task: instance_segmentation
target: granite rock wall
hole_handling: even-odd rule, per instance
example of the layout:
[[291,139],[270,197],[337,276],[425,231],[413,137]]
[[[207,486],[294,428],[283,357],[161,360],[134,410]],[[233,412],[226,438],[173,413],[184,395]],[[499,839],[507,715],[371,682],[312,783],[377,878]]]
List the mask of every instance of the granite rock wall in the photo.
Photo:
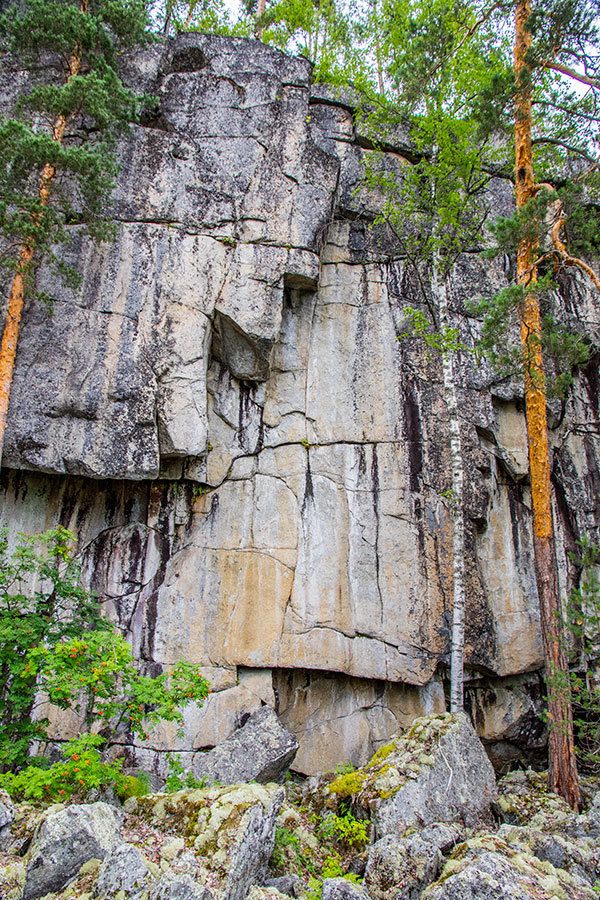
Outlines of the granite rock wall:
[[[129,638],[148,672],[185,657],[204,668],[214,690],[202,711],[188,710],[183,740],[167,725],[135,751],[138,761],[158,763],[156,750],[212,747],[263,702],[272,705],[301,741],[295,767],[308,774],[349,759],[358,764],[413,716],[443,710],[449,646],[451,539],[449,440],[439,361],[414,340],[396,341],[405,326],[404,307],[423,303],[414,276],[389,232],[371,226],[382,197],[360,185],[364,157],[375,152],[353,117],[352,99],[311,81],[311,65],[251,40],[184,35],[130,57],[123,65],[129,83],[157,98],[119,148],[122,168],[113,200],[119,235],[112,244],[92,245],[73,226],[69,260],[83,274],[80,288],[69,290],[39,272],[40,287],[56,299],[52,310],[30,303],[25,310],[3,459],[0,519],[14,530],[37,531],[59,522],[77,532],[85,577]],[[532,555],[530,499],[521,390],[461,353],[459,393],[467,486],[467,656],[473,717],[499,761],[542,746],[539,727],[541,645]],[[576,575],[566,555],[582,533],[595,533],[599,518],[598,365],[595,356],[565,403],[552,403],[553,482],[562,584],[566,590]],[[465,305],[507,283],[502,262],[485,262],[473,251],[455,268],[450,291],[452,315],[465,345],[472,345],[480,326]],[[575,276],[560,286],[564,317],[597,340],[600,310]],[[379,164],[400,176],[415,154],[400,127]],[[487,200],[499,213],[510,206],[511,184],[495,179]]]

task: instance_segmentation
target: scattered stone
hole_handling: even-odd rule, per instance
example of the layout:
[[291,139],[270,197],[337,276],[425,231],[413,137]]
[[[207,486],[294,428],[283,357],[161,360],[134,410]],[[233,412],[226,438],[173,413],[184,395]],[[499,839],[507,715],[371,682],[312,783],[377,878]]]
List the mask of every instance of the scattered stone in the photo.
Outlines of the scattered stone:
[[82,865],[93,858],[104,859],[120,842],[118,823],[113,809],[105,803],[100,802],[61,809],[46,816],[33,840],[27,864],[23,900],[34,900],[48,893],[61,890],[73,876],[77,875]]
[[485,834],[458,846],[443,870],[439,880],[422,893],[422,900],[499,900],[504,897],[513,900],[551,900],[590,900],[597,895],[590,887],[579,883],[566,872],[538,859],[522,848],[512,847],[495,835]]
[[549,862],[556,868],[563,869],[571,874],[575,879],[593,886],[600,877],[600,845],[595,841],[587,837],[577,837],[569,838],[562,834],[548,834],[535,828],[514,826],[503,824],[498,831],[498,836],[512,844],[517,844],[531,852],[540,860]]
[[279,893],[293,897],[298,897],[302,892],[302,881],[297,875],[286,875],[278,877],[264,879],[264,887],[271,888],[275,888]]
[[549,791],[547,784],[547,774],[541,774],[529,770],[510,773],[498,782],[499,795],[495,804],[495,810],[505,823],[515,825],[526,825],[548,832],[575,827],[579,818],[562,798]]
[[244,900],[250,886],[258,880],[257,876],[265,871],[273,851],[276,821],[285,792],[281,789],[273,801],[270,809],[266,810],[262,804],[254,804],[243,816],[240,825],[240,837],[233,848],[230,865],[226,861],[227,877],[225,891],[225,900]]
[[11,864],[4,866],[0,863],[0,897],[4,900],[20,900],[22,893],[22,888],[25,881],[25,864],[21,859]]
[[296,754],[299,745],[295,736],[283,728],[275,712],[269,706],[264,706],[249,717],[246,723],[225,741],[207,753],[200,753],[195,755],[192,766],[194,775],[198,778],[205,777],[209,783],[217,782],[225,784],[254,781],[261,783],[282,782]]
[[8,825],[10,825],[14,819],[14,806],[8,793],[4,790],[0,789],[0,830]]
[[146,887],[153,880],[147,864],[139,849],[132,844],[125,843],[116,847],[112,853],[106,857],[101,867],[95,887],[95,894],[105,900],[111,900],[120,892],[127,896]]
[[395,835],[388,835],[370,847],[364,884],[369,896],[375,900],[418,900],[423,889],[436,879],[442,864],[442,851],[448,850],[459,841],[462,835],[458,828],[444,825],[433,825],[398,839]]
[[191,876],[186,874],[175,874],[167,872],[151,887],[148,893],[148,900],[213,900],[213,896],[207,888],[193,880]]
[[94,858],[92,858],[85,863],[81,866],[78,873],[78,877],[86,877],[89,875],[96,875],[102,867],[102,860]]
[[366,895],[364,890],[358,885],[349,880],[342,877],[326,878],[322,885],[322,900],[366,900]]
[[253,885],[250,890],[247,896],[247,900],[288,900],[288,895],[281,892],[274,886]]
[[185,840],[181,837],[176,837],[164,843],[160,850],[160,857],[161,859],[169,862],[173,860],[179,853],[185,849]]

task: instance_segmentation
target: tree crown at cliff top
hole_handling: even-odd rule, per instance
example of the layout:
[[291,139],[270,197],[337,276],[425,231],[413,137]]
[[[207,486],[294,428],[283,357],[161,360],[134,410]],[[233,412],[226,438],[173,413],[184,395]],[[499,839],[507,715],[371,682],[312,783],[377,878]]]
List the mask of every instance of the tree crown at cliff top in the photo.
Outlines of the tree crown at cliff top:
[[[78,3],[67,0],[27,0],[0,18],[0,36],[5,65],[30,69],[31,75],[10,117],[0,119],[0,230],[6,241],[1,263],[14,269],[18,264],[20,244],[35,237],[37,265],[45,253],[53,260],[59,273],[72,278],[62,259],[49,248],[68,239],[68,225],[81,224],[93,237],[103,239],[112,234],[106,204],[117,170],[111,148],[118,133],[137,116],[141,100],[123,86],[117,71],[119,49],[141,45],[151,39],[146,4],[140,0],[91,0],[85,12]],[[38,190],[38,181],[44,165],[51,164],[57,171],[49,204],[42,203]],[[69,125],[62,141],[53,140],[52,125],[60,115]],[[75,51],[82,58],[78,73],[68,77],[70,62]]]

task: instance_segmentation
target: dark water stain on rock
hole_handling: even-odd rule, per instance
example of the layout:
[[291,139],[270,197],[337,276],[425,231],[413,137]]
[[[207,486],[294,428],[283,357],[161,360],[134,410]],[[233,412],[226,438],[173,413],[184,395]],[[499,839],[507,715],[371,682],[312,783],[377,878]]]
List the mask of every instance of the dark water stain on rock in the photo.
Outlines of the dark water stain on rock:
[[257,385],[251,382],[239,381],[239,399],[237,440],[241,449],[248,453],[259,453],[263,446],[264,438],[263,407],[256,402]]
[[310,453],[307,449],[307,462],[305,480],[305,486],[303,500],[301,510],[301,514],[303,518],[309,503],[314,503],[314,490],[310,462]]
[[378,548],[379,542],[379,493],[380,489],[379,476],[379,469],[377,451],[377,446],[375,443],[372,448],[371,475],[371,480],[373,508],[375,523],[375,541],[374,552],[375,574],[375,581],[380,592],[380,564]]
[[365,446],[361,444],[355,445],[355,450],[357,458],[359,479],[363,478],[366,474],[367,469],[366,465],[366,461]]
[[403,435],[407,445],[409,468],[409,489],[414,492],[420,490],[420,478],[423,467],[423,435],[417,393],[412,379],[405,379],[403,383],[403,406],[404,410]]

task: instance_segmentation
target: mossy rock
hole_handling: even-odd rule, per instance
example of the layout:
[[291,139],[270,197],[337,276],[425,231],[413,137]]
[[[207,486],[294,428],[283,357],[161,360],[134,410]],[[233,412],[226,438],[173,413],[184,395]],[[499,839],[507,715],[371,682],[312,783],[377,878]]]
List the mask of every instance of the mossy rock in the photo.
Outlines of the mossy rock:
[[437,881],[424,891],[421,900],[456,900],[464,896],[478,896],[482,885],[489,885],[489,896],[505,896],[515,900],[587,900],[598,897],[591,887],[572,877],[569,873],[535,857],[526,847],[509,844],[496,834],[483,833],[458,845],[454,850]]
[[425,768],[433,766],[435,762],[435,751],[439,744],[440,738],[457,725],[457,719],[451,713],[417,718],[405,733],[394,737],[379,749],[365,766],[352,772],[338,775],[326,788],[327,794],[326,806],[334,809],[339,807],[340,801],[345,799],[360,800],[367,803],[375,799],[384,800],[391,798],[410,780],[415,778]]

